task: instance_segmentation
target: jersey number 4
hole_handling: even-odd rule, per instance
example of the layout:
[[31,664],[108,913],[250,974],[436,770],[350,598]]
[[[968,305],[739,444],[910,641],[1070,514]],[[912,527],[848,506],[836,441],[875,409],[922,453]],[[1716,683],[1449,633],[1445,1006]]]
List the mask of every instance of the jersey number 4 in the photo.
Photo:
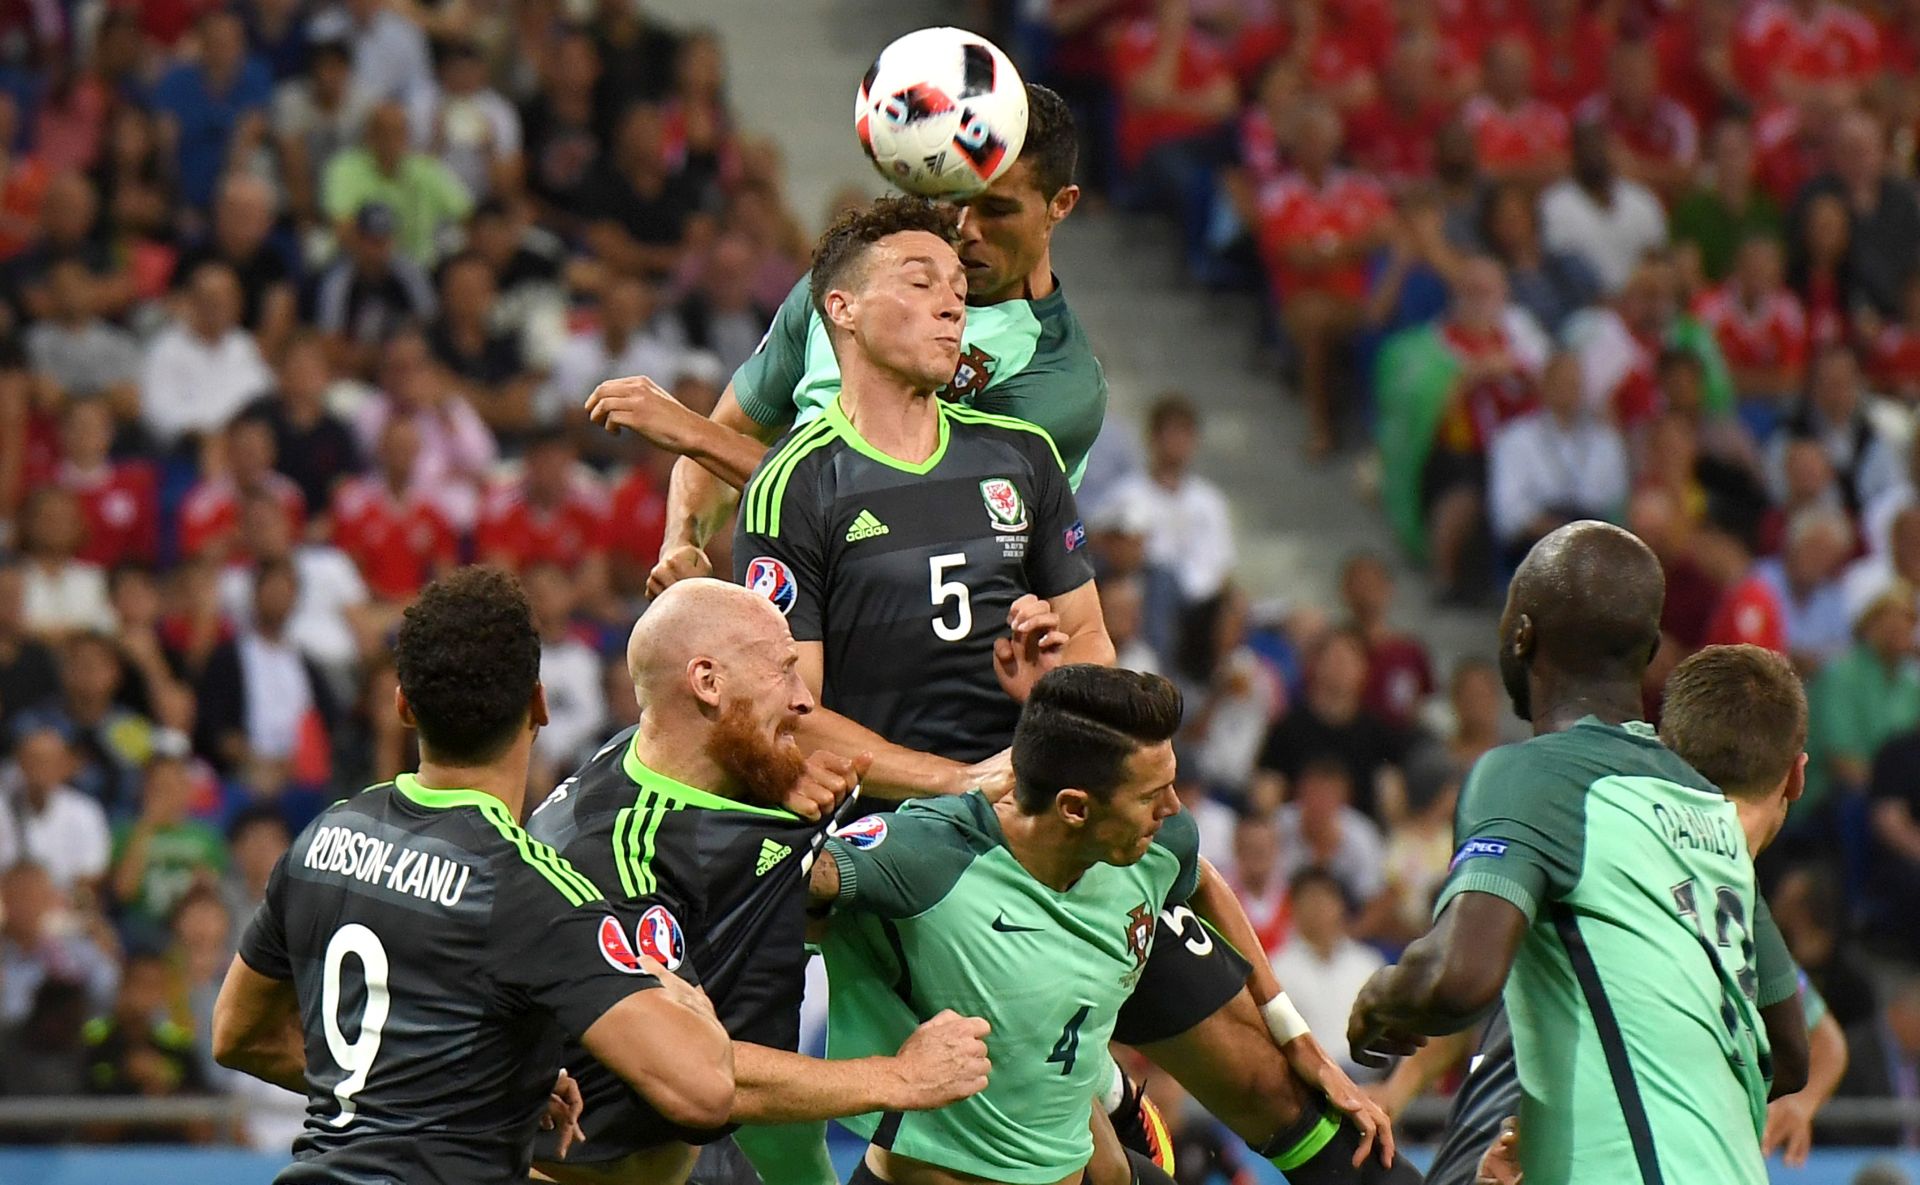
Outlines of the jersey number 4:
[[[333,1059],[345,1075],[333,1090],[340,1112],[329,1121],[334,1127],[345,1127],[356,1117],[355,1095],[364,1088],[381,1044],[383,1031],[391,1007],[388,989],[389,961],[383,945],[374,931],[356,922],[341,927],[328,942],[323,961],[322,1014],[325,1037]],[[359,961],[365,988],[357,1038],[349,1043],[345,1035],[341,1012],[343,967],[347,956],[351,954]]]
[[1080,1040],[1080,1030],[1090,1013],[1091,1005],[1081,1005],[1066,1023],[1046,1062],[1062,1064],[1061,1075],[1071,1075],[1077,1058]]

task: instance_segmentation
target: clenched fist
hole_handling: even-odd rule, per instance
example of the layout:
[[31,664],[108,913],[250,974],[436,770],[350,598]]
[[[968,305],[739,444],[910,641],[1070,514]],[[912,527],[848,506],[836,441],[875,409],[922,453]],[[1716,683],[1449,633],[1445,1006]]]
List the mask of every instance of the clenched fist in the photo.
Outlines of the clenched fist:
[[816,820],[830,815],[859,784],[874,761],[871,753],[863,753],[850,760],[820,749],[809,756],[797,781],[787,792],[783,804],[787,810],[808,820]]
[[893,1059],[900,1087],[893,1110],[932,1110],[974,1095],[986,1087],[991,1066],[984,1041],[991,1028],[985,1019],[961,1016],[951,1010],[943,1010],[910,1034]]

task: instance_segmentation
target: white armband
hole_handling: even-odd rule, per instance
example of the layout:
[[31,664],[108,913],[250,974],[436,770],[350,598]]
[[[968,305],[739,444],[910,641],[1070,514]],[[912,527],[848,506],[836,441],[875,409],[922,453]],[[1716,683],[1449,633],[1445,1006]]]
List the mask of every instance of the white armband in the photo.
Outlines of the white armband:
[[1259,1009],[1276,1044],[1283,1045],[1310,1032],[1310,1027],[1286,994],[1283,990]]

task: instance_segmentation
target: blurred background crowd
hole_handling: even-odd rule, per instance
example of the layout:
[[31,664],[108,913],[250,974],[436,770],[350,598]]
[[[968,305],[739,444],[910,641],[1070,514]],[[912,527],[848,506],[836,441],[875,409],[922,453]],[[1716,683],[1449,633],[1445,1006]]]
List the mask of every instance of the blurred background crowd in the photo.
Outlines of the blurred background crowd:
[[[1647,703],[1675,661],[1707,642],[1751,641],[1787,652],[1806,674],[1813,715],[1807,797],[1765,869],[1776,918],[1853,1043],[1850,1094],[1920,1098],[1920,662],[1920,438],[1919,3],[1773,0],[1033,0],[953,6],[1075,108],[1090,218],[1129,217],[1178,248],[1192,286],[1262,302],[1261,367],[1307,411],[1301,449],[1351,464],[1403,552],[1352,555],[1331,604],[1278,599],[1238,576],[1235,497],[1208,477],[1207,401],[1172,392],[1108,423],[1081,494],[1121,662],[1173,676],[1189,695],[1181,790],[1301,1009],[1337,1051],[1353,992],[1423,925],[1451,853],[1451,808],[1467,766],[1519,732],[1489,658],[1434,657],[1397,594],[1411,560],[1421,596],[1486,614],[1528,543],[1573,517],[1611,517],[1642,535],[1668,565],[1668,620]],[[775,129],[737,127],[718,36],[662,22],[634,0],[7,0],[0,4],[0,1096],[243,1094],[259,1102],[240,1131],[205,1122],[0,1128],[0,1140],[241,1141],[284,1151],[299,1102],[211,1065],[207,1019],[232,949],[289,837],[325,803],[412,766],[385,646],[400,609],[435,572],[473,560],[519,572],[537,614],[549,711],[535,778],[549,786],[636,712],[620,653],[660,544],[669,457],[586,424],[581,401],[600,379],[644,373],[703,411],[754,347],[832,209],[794,211]]]

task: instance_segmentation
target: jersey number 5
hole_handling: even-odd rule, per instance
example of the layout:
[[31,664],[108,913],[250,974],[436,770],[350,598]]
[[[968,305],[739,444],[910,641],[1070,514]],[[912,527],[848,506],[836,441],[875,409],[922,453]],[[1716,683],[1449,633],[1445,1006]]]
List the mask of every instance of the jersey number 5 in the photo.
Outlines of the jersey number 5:
[[[929,557],[931,604],[939,610],[931,619],[933,631],[942,641],[953,642],[962,640],[969,636],[972,628],[972,619],[969,588],[960,580],[942,580],[948,569],[963,566],[966,562],[966,553],[948,553]],[[957,604],[954,623],[950,625],[946,622],[947,604],[951,601]]]
[[[324,955],[322,1012],[325,1037],[333,1059],[346,1075],[333,1089],[340,1111],[330,1122],[335,1127],[346,1127],[357,1115],[354,1098],[366,1084],[380,1045],[391,1002],[388,991],[389,961],[383,945],[375,932],[357,922],[340,927],[329,942]],[[340,1014],[343,964],[350,953],[360,961],[365,990],[357,1040],[347,1041]]]

